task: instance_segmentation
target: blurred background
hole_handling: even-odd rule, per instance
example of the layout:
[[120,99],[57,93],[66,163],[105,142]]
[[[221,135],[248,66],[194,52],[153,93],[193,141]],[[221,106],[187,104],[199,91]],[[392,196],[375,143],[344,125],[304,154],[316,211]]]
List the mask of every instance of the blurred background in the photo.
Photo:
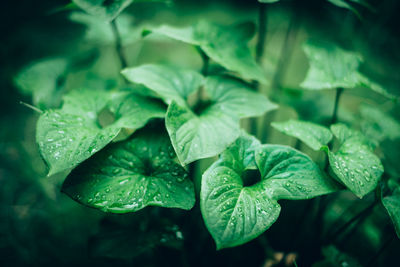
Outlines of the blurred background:
[[[49,59],[61,59],[68,63],[68,70],[58,72],[55,86],[62,92],[81,87],[112,88],[121,82],[119,71],[121,67],[116,51],[111,28],[106,24],[74,8],[63,8],[70,2],[65,0],[19,1],[6,0],[1,2],[0,15],[1,42],[0,50],[0,266],[107,266],[112,264],[119,266],[270,266],[285,253],[293,252],[304,255],[298,266],[307,266],[326,257],[334,257],[338,264],[318,266],[351,266],[366,265],[388,237],[395,235],[387,215],[380,207],[343,240],[335,242],[336,248],[327,246],[322,251],[315,243],[315,225],[304,218],[300,234],[293,224],[301,219],[301,210],[308,207],[307,201],[281,202],[285,207],[278,221],[260,238],[240,247],[218,251],[204,227],[198,208],[189,214],[180,211],[149,208],[134,214],[122,215],[111,215],[81,206],[59,191],[66,173],[46,178],[46,167],[40,157],[35,141],[35,129],[38,113],[19,102],[33,104],[31,92],[17,87],[14,79],[19,72],[31,64]],[[303,92],[298,88],[308,69],[308,63],[300,44],[310,38],[334,41],[344,48],[357,51],[365,58],[361,70],[372,79],[379,82],[392,93],[399,95],[400,74],[399,70],[400,50],[400,2],[395,0],[378,0],[368,1],[374,10],[357,5],[359,15],[322,0],[294,0],[267,5],[266,46],[262,64],[267,76],[275,86],[283,89],[281,95],[271,95],[270,87],[261,88],[263,92],[282,105],[271,117],[278,121],[293,118],[298,118],[323,123],[331,116],[334,96],[333,91]],[[117,19],[129,66],[152,62],[173,64],[184,67],[200,70],[202,65],[201,58],[193,47],[156,36],[141,38],[141,29],[152,25],[169,24],[184,26],[205,18],[226,25],[250,20],[257,24],[258,4],[256,0],[229,0],[209,1],[175,0],[175,4],[149,3],[134,3]],[[359,117],[358,107],[362,103],[372,104],[400,119],[399,106],[370,91],[355,89],[343,94],[339,119],[355,125]],[[369,199],[357,200],[349,193],[341,192],[334,195],[335,200],[322,220],[327,229],[340,218],[345,221],[368,204]],[[264,142],[295,145],[295,140],[270,129],[268,117],[258,121],[260,130],[257,134]],[[396,254],[400,248],[397,238],[371,266],[399,266]],[[387,144],[392,156],[384,163],[391,171],[391,175],[398,175],[399,142]],[[42,98],[47,107],[60,107],[60,93]],[[206,160],[201,163],[200,174],[212,161]],[[304,147],[299,147],[316,159],[318,155]],[[249,44],[255,50],[256,37]],[[281,70],[277,76],[277,65]]]

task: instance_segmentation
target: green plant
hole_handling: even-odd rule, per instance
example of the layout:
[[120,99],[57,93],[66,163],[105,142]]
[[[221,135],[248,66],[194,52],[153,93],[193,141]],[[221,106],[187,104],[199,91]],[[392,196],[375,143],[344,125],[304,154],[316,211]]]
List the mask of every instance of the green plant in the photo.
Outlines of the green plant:
[[[88,1],[74,0],[74,4],[88,13],[72,12],[71,20],[87,25],[86,39],[100,43],[115,43],[120,76],[110,81],[96,75],[85,77],[85,81],[72,90],[66,90],[65,80],[72,68],[81,69],[75,57],[48,58],[27,66],[15,78],[15,83],[24,93],[33,95],[32,103],[40,113],[36,128],[36,138],[40,154],[48,167],[48,177],[64,171],[67,176],[60,190],[83,205],[111,213],[126,213],[137,212],[149,206],[187,210],[193,213],[200,211],[206,227],[215,241],[217,249],[239,246],[258,238],[274,224],[281,212],[281,200],[299,200],[318,199],[319,203],[310,202],[316,211],[315,220],[320,220],[336,193],[343,190],[349,190],[360,199],[374,193],[387,211],[399,237],[399,170],[395,167],[385,172],[384,167],[391,153],[379,150],[385,141],[396,142],[400,137],[400,122],[373,105],[360,105],[360,123],[346,120],[339,105],[349,89],[369,89],[398,106],[399,96],[373,81],[359,69],[363,59],[359,53],[344,50],[333,42],[309,40],[302,46],[309,63],[307,74],[296,92],[319,93],[324,90],[336,90],[330,116],[326,120],[308,119],[301,116],[287,120],[274,119],[274,113],[281,107],[291,103],[283,98],[295,92],[285,89],[269,88],[269,80],[260,62],[265,55],[264,48],[266,25],[259,25],[256,59],[253,55],[253,44],[248,44],[257,31],[254,22],[247,22],[227,26],[202,20],[190,26],[180,27],[166,25],[135,28],[120,13],[131,4],[133,0]],[[174,66],[171,62],[151,63],[133,66],[127,56],[127,45],[140,38],[166,38],[194,47],[202,61],[201,71]],[[261,144],[256,134],[267,135],[261,120],[253,119],[271,113],[272,129],[299,140],[294,147],[278,144]],[[161,244],[159,234],[152,232],[143,237],[143,250]],[[329,262],[344,256],[335,247],[324,248]],[[204,172],[198,161],[211,157],[213,162]],[[334,4],[358,12],[345,1],[328,1]],[[169,236],[170,231],[161,222],[158,226]],[[259,17],[259,23],[266,23],[265,18]],[[350,1],[368,6],[364,1]],[[347,230],[353,221],[339,232]],[[270,3],[279,1],[258,1],[262,3]],[[302,147],[301,141],[312,150]],[[281,88],[280,82],[271,84]],[[249,129],[255,136],[245,132]],[[259,16],[266,16],[265,10]],[[267,88],[267,94],[260,89]],[[266,95],[274,99],[274,104]]]

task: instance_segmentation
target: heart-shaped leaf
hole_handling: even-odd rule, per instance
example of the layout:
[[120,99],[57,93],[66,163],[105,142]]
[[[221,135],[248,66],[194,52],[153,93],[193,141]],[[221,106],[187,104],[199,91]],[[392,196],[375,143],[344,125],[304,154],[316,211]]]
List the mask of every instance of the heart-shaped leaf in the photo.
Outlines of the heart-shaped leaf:
[[232,26],[225,26],[219,25],[205,21],[200,21],[192,26],[184,28],[178,28],[171,26],[164,25],[153,29],[144,31],[145,33],[152,32],[158,33],[180,41],[200,47],[210,58],[227,69],[239,73],[244,79],[256,80],[263,83],[267,82],[264,72],[251,55],[251,52],[247,45],[247,43],[254,34],[254,25],[251,23],[245,23]]
[[[203,82],[203,77],[196,72],[157,65],[146,65],[138,67],[125,69],[123,73],[128,80],[142,84],[153,90],[163,98],[166,103],[170,103],[166,117],[166,126],[175,150],[181,163],[185,165],[199,159],[214,156],[220,153],[239,136],[240,132],[239,122],[240,118],[258,116],[277,107],[264,96],[255,92],[239,81],[217,76],[208,77]],[[188,96],[198,90],[203,83],[204,91],[207,95],[208,99],[192,107],[187,102]]]
[[[157,101],[130,93],[125,92],[121,93],[116,93],[98,90],[75,90],[64,96],[64,104],[61,110],[48,110],[41,115],[37,124],[37,128],[36,139],[39,145],[39,149],[42,156],[49,167],[49,175],[74,167],[101,149],[115,138],[122,128],[135,130],[144,126],[149,119],[157,117],[163,117],[165,113],[163,105]],[[102,121],[102,112],[111,113],[109,121]]]
[[379,159],[371,150],[371,146],[366,142],[366,138],[359,133],[349,129],[343,125],[332,125],[332,131],[341,142],[341,146],[337,152],[331,152],[329,148],[325,146],[322,149],[328,153],[330,168],[338,179],[357,196],[361,198],[370,192],[375,189],[383,172],[383,167]]
[[25,94],[32,95],[33,100],[33,104],[37,105],[42,108],[58,107],[61,101],[61,93],[64,86],[63,80],[64,80],[68,64],[67,60],[60,58],[51,58],[49,59],[45,59],[32,63],[21,70],[14,80],[18,88]]
[[[306,199],[332,192],[337,189],[334,183],[323,177],[318,167],[308,156],[290,147],[279,145],[261,145],[251,137],[242,134],[203,175],[200,200],[202,214],[206,225],[217,245],[217,249],[236,246],[247,242],[257,237],[270,227],[278,217],[281,208],[276,200],[283,199]],[[260,173],[260,180],[252,185],[244,184],[245,171],[257,167]]]
[[382,95],[391,99],[398,99],[398,96],[393,95],[376,83],[372,82],[365,76],[358,71],[358,69],[362,61],[362,57],[357,53],[344,50],[332,43],[317,41],[308,41],[303,46],[304,51],[308,57],[310,66],[305,79],[301,84],[301,87],[305,89],[314,90],[344,88],[349,89],[357,87],[363,87],[368,88]]
[[73,170],[63,184],[62,191],[75,200],[85,205],[107,212],[124,213],[137,211],[147,206],[157,206],[171,208],[191,209],[195,202],[193,185],[184,169],[174,161],[175,154],[166,133],[154,128],[148,127],[137,132],[128,140],[113,144],[103,150]]
[[299,139],[307,145],[314,150],[320,150],[321,147],[328,144],[332,138],[332,135],[329,129],[317,124],[305,121],[295,120],[291,120],[284,122],[274,122],[270,124],[279,131],[290,136],[295,137]]

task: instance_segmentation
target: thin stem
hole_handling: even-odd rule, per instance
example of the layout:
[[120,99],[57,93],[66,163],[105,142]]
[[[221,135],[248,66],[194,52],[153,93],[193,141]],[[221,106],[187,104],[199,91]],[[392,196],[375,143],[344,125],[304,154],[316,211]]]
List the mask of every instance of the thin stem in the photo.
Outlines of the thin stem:
[[115,19],[111,21],[111,27],[114,35],[116,48],[117,53],[120,60],[122,69],[126,68],[128,66],[127,61],[122,45],[120,31],[119,33],[118,27],[116,23],[116,21]]
[[296,9],[296,4],[292,3],[293,6],[292,11],[290,22],[288,26],[279,59],[273,79],[270,87],[274,90],[280,88],[283,77],[284,78],[287,68],[289,62],[290,62],[299,30],[299,23],[301,14],[301,11]]
[[267,21],[266,4],[259,3],[258,26],[258,39],[256,47],[256,60],[259,64],[260,63],[264,53],[265,44],[266,36],[266,25]]
[[393,235],[387,239],[384,244],[383,244],[375,255],[373,255],[369,261],[366,266],[368,267],[372,266],[376,266],[377,265],[373,265],[378,259],[382,254],[389,246],[395,239],[395,235]]
[[380,202],[376,200],[368,206],[351,219],[345,223],[345,224],[332,234],[327,236],[329,237],[325,240],[328,241],[335,242],[342,233],[350,226],[355,222],[360,219],[361,219],[366,216],[368,216],[375,206],[375,205],[379,203]]
[[[263,56],[264,54],[265,46],[267,22],[266,4],[259,3],[258,14],[258,38],[256,46],[256,61],[260,64]],[[257,135],[258,130],[257,123],[257,118],[251,118],[249,122],[250,132],[251,134],[256,135]],[[254,87],[256,91],[260,91],[260,85],[258,82],[254,82]]]
[[[272,91],[278,92],[281,86],[282,81],[285,76],[287,69],[287,67],[291,59],[298,34],[302,15],[301,9],[298,9],[297,6],[296,1],[292,1],[291,15],[290,20],[285,36],[274,76],[271,83],[270,87]],[[261,125],[268,125],[274,120],[278,112],[274,111],[263,117]],[[263,131],[260,140],[267,143],[268,131]],[[272,100],[279,102],[280,94],[276,93],[271,95]]]
[[20,101],[19,104],[24,105],[24,106],[29,108],[34,111],[41,114],[44,112],[38,108],[34,106],[29,104],[22,101]]
[[339,88],[336,89],[336,93],[335,100],[334,108],[331,120],[331,124],[333,124],[337,122],[338,109],[340,98],[344,90],[344,89],[339,87]]

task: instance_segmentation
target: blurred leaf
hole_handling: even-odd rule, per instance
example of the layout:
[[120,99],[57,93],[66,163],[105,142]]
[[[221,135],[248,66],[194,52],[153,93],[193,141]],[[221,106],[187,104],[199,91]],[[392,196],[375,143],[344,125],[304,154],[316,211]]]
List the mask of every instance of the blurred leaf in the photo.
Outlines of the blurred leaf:
[[183,42],[198,46],[203,50],[205,54],[213,60],[227,69],[238,73],[244,78],[259,81],[263,83],[267,82],[265,75],[261,67],[257,65],[252,55],[250,50],[246,44],[254,34],[255,28],[254,23],[244,23],[231,26],[224,26],[204,21],[200,21],[192,26],[184,28],[178,28],[171,26],[164,25],[157,28],[151,29],[151,31],[145,31],[145,33],[152,32],[158,33]]
[[400,156],[400,140],[391,141],[387,139],[383,140],[380,144],[380,148],[381,148],[384,155],[383,161],[385,169],[385,171],[389,174],[394,177],[400,177],[400,166],[399,162]]
[[338,250],[335,246],[329,246],[327,247],[322,248],[322,254],[324,255],[325,259],[317,262],[312,265],[312,267],[359,267],[363,266],[361,265],[352,257],[343,252]]
[[[181,163],[185,165],[199,159],[214,156],[220,153],[239,136],[240,132],[239,122],[240,118],[258,116],[277,107],[264,96],[253,91],[244,84],[236,80],[214,76],[206,78],[204,82],[201,75],[192,71],[157,65],[146,65],[127,69],[122,72],[128,80],[143,84],[160,95],[169,105],[166,118],[166,126],[175,150]],[[198,90],[202,84],[208,100],[201,100],[192,108],[187,102],[188,96]]]
[[164,2],[168,3],[172,1],[169,0],[73,0],[71,1],[86,12],[94,16],[109,22],[116,18],[119,14],[133,2]]
[[310,122],[295,120],[291,120],[284,122],[274,122],[270,124],[279,131],[290,136],[292,136],[299,139],[307,145],[314,150],[320,150],[321,147],[328,144],[332,138],[331,132],[326,128],[322,126]]
[[391,187],[391,191],[389,195],[386,196],[381,199],[383,204],[391,219],[395,229],[397,235],[400,239],[400,185],[397,183],[393,181],[388,181],[391,182],[389,185]]
[[306,89],[311,89],[315,90],[326,89],[335,89],[339,87],[346,88],[352,88],[357,86],[359,82],[357,73],[357,70],[362,60],[361,56],[357,53],[346,51],[331,43],[316,41],[308,41],[302,46],[310,62],[310,68],[305,79],[300,86]]
[[378,109],[374,107],[366,105],[362,105],[360,109],[361,114],[364,119],[362,126],[363,132],[370,137],[374,138],[379,142],[387,138],[391,140],[400,139],[400,123],[395,120],[394,118]]
[[342,88],[349,89],[357,87],[361,87],[368,88],[392,100],[398,99],[398,97],[391,94],[382,87],[374,82],[370,81],[367,77],[360,73],[358,69],[362,61],[362,57],[357,53],[344,50],[332,43],[319,41],[308,41],[302,46],[309,60],[310,68],[307,73],[305,80],[300,85],[303,89],[314,90],[331,89]]
[[43,109],[60,106],[61,98],[61,94],[64,87],[64,81],[68,65],[67,59],[59,58],[51,58],[47,59],[44,59],[34,62],[23,68],[15,78],[15,83],[22,93],[33,96],[33,104],[38,106]]
[[363,134],[358,131],[349,128],[349,127],[342,123],[337,123],[332,125],[331,124],[330,128],[334,136],[342,143],[351,138],[355,138],[356,139],[361,143],[367,145],[369,145],[372,150],[373,146],[371,145],[371,141],[366,138]]
[[75,200],[85,205],[107,212],[121,213],[134,212],[148,206],[157,206],[171,208],[191,209],[195,202],[193,185],[184,169],[174,162],[175,154],[166,133],[161,134],[158,128],[146,128],[133,135],[131,139],[110,146],[79,166],[71,172],[63,184],[62,191]]
[[98,258],[122,259],[131,260],[150,250],[151,250],[158,246],[163,245],[175,244],[175,247],[179,248],[183,246],[183,236],[178,226],[173,224],[164,218],[154,220],[154,218],[138,218],[128,225],[123,225],[107,220],[103,221],[99,232],[90,239],[89,248],[91,256]]
[[122,72],[126,79],[134,83],[141,84],[152,90],[156,93],[168,104],[174,101],[181,105],[185,104],[190,94],[196,91],[203,83],[203,79],[202,75],[194,71],[188,70],[178,69],[174,67],[160,65],[148,64],[142,66],[124,69]]
[[[75,22],[85,25],[87,27],[85,37],[89,41],[94,42],[102,44],[115,44],[115,39],[110,23],[107,22],[98,17],[94,16],[81,12],[74,12],[70,14],[70,19]],[[116,21],[117,26],[121,37],[121,41],[122,45],[127,45],[136,41],[140,40],[140,29],[133,27],[134,18],[128,15],[120,15]]]
[[352,135],[354,132],[343,125],[340,127],[333,126],[332,132],[336,135],[342,144],[337,152],[331,152],[327,146],[323,146],[323,150],[327,152],[329,159],[330,168],[339,180],[358,197],[361,198],[375,189],[384,170],[379,158],[372,152],[370,146],[366,145],[364,137],[358,135]]
[[[347,1],[343,0],[327,0],[327,1],[336,6],[347,9],[351,11],[356,14],[356,15],[360,17],[360,15],[358,11],[350,4]],[[357,1],[349,0],[352,2],[356,2]]]
[[[200,200],[202,214],[206,225],[217,245],[217,249],[237,246],[256,238],[271,226],[279,216],[281,207],[276,201],[280,199],[306,199],[336,191],[334,184],[323,177],[317,165],[307,156],[296,150],[289,147],[278,145],[260,145],[251,137],[243,133],[226,151],[222,153],[221,158],[210,167],[203,175]],[[242,177],[247,169],[252,169],[254,165],[258,167],[262,179],[251,185],[245,184]]]
[[[37,132],[36,137],[41,155],[50,168],[48,176],[75,166],[101,149],[116,137],[122,128],[126,128],[134,130],[143,127],[149,119],[156,117],[163,117],[165,112],[163,106],[159,103],[153,100],[136,95],[127,93],[116,93],[99,90],[75,90],[64,96],[64,104],[61,110],[48,110],[41,115],[37,124]],[[102,114],[106,114],[111,113],[109,117],[106,121],[102,121]]]

